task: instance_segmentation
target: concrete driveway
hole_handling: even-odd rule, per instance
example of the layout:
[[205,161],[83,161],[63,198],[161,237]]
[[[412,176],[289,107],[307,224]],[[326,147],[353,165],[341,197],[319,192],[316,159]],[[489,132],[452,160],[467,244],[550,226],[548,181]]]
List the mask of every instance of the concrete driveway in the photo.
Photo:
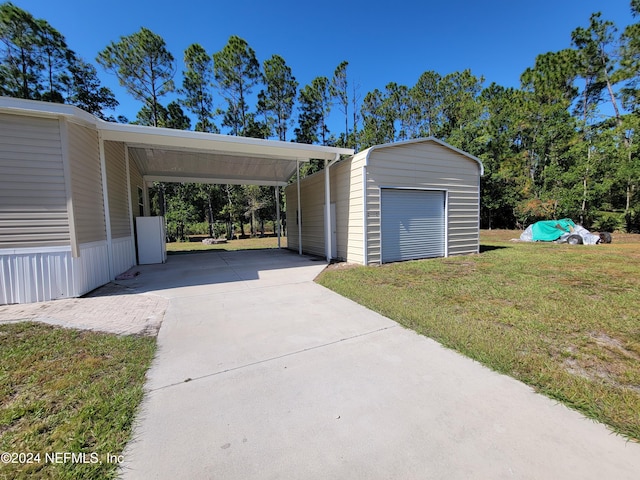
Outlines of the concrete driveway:
[[123,283],[139,291],[152,291],[170,301],[158,336],[159,350],[148,377],[147,393],[120,472],[123,479],[479,479],[570,479],[637,478],[640,471],[640,445],[628,442],[598,424],[534,392],[530,388],[506,376],[500,375],[312,282],[325,264],[287,251],[270,250],[171,256],[167,264],[141,267],[142,275]]

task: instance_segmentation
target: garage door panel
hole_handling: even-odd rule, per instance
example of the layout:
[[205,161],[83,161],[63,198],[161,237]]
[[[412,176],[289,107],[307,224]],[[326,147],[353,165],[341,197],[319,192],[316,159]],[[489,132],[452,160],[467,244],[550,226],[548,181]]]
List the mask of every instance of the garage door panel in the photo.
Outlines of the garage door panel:
[[381,191],[382,201],[381,211],[382,229],[382,263],[397,261],[444,256],[445,252],[445,230],[444,225],[445,193],[441,191],[434,191],[395,189],[388,188]]

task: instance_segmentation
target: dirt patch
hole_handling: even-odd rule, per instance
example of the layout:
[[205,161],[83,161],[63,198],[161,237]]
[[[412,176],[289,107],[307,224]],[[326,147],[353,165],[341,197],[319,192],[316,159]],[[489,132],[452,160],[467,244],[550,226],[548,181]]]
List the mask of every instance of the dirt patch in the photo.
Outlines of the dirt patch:
[[628,349],[618,340],[613,338],[602,332],[592,332],[590,336],[597,345],[608,350],[613,353],[620,356],[640,361],[640,355]]
[[344,262],[336,262],[328,265],[327,264],[326,270],[344,270],[359,267],[363,266],[362,265],[354,263]]
[[636,385],[627,378],[630,367],[640,361],[640,355],[624,346],[621,341],[610,336],[603,332],[592,332],[586,345],[580,348],[573,346],[565,350],[571,355],[563,361],[563,367],[569,373],[592,381],[603,382],[618,388],[627,388],[640,393],[640,385]]

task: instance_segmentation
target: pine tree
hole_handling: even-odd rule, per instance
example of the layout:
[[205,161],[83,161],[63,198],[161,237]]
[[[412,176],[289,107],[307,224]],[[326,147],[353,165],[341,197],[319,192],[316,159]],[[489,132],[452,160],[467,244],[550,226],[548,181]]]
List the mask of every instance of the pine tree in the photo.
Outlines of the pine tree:
[[286,141],[287,132],[297,92],[298,83],[292,73],[291,68],[287,66],[284,59],[278,55],[274,55],[263,63],[264,79],[266,88],[259,93],[258,98],[258,111],[267,116],[267,124],[270,130],[273,128],[279,140]]
[[185,50],[184,57],[184,61],[186,69],[183,73],[182,89],[178,92],[184,97],[181,101],[182,105],[195,115],[197,119],[195,130],[204,132],[219,133],[219,129],[215,125],[212,120],[214,114],[213,101],[213,96],[210,90],[213,80],[213,63],[212,59],[201,45],[197,44],[192,44]]
[[143,27],[139,32],[121,38],[119,42],[113,42],[98,54],[97,60],[105,69],[115,74],[122,86],[136,99],[143,102],[150,110],[152,126],[158,126],[160,117],[159,106],[159,98],[174,90],[175,61],[171,53],[167,50],[165,42],[160,36]]
[[223,49],[213,54],[214,68],[214,77],[221,94],[227,103],[227,109],[224,113],[223,126],[230,127],[232,135],[246,136],[249,123],[249,107],[246,101],[253,89],[261,80],[260,66],[253,50],[246,41],[237,36],[231,36]]

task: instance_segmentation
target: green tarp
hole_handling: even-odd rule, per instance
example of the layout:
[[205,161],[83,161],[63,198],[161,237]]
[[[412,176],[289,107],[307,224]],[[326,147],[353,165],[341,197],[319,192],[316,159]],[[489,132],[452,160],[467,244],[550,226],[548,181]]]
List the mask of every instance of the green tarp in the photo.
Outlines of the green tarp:
[[555,220],[541,221],[537,222],[532,225],[532,233],[533,241],[554,241],[561,237],[564,233],[572,232],[576,225],[571,219],[562,219],[560,220]]

